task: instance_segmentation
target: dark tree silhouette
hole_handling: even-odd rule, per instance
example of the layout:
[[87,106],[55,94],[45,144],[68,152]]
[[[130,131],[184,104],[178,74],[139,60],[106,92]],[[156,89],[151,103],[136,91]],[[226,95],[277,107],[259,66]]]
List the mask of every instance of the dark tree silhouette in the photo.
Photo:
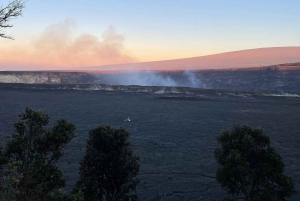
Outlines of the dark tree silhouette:
[[80,190],[83,192],[85,200],[90,201],[102,200],[111,201],[139,200],[134,192],[139,181],[136,177],[139,171],[139,157],[134,155],[129,139],[129,133],[124,130],[123,128],[115,129],[109,126],[101,126],[94,129],[90,130],[87,145],[86,154],[81,162],[80,171],[80,177],[73,192],[75,193]]
[[22,0],[15,0],[11,2],[6,6],[4,7],[1,6],[0,9],[0,37],[6,38],[9,39],[13,39],[12,37],[5,34],[5,29],[13,27],[13,25],[9,23],[11,20],[17,17],[22,15],[22,12],[25,6],[25,2]]
[[[230,131],[226,130],[218,137],[218,141],[221,145],[221,147],[215,150],[215,157],[218,163],[218,168],[216,178],[223,188],[227,190],[233,200],[237,199],[240,195],[244,195],[244,200],[250,201],[267,200],[285,200],[295,192],[294,183],[291,178],[283,174],[284,170],[284,164],[282,158],[270,144],[270,138],[262,133],[262,129],[254,129],[244,125],[236,126]],[[223,200],[231,200],[229,197]]]
[[34,111],[26,107],[26,111],[19,116],[19,121],[15,123],[15,132],[11,140],[9,140],[1,153],[1,192],[1,200],[13,200],[20,201],[37,200],[41,201],[48,200],[52,200],[53,195],[57,193],[61,187],[65,187],[65,182],[62,176],[62,172],[57,166],[57,162],[64,153],[63,149],[74,137],[75,129],[75,125],[69,123],[64,119],[60,119],[53,127],[49,128],[44,127],[49,123],[49,116],[39,111]]

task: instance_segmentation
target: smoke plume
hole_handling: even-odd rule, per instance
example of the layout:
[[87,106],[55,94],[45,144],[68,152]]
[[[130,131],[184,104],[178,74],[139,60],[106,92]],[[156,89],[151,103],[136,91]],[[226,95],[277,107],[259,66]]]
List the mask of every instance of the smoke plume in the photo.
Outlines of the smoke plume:
[[98,83],[104,84],[121,85],[128,85],[151,86],[166,86],[181,87],[204,88],[208,87],[197,77],[196,73],[191,71],[181,72],[171,72],[167,73],[153,72],[143,72],[134,71],[130,72],[117,74],[98,75]]
[[48,26],[41,34],[35,37],[29,44],[7,48],[0,47],[0,65],[10,67],[16,66],[47,67],[47,69],[55,67],[70,67],[91,66],[95,66],[134,62],[138,60],[131,56],[126,51],[124,47],[124,36],[117,33],[114,27],[110,27],[102,33],[101,37],[90,34],[82,34],[74,37],[76,24],[74,20],[68,19],[62,22]]

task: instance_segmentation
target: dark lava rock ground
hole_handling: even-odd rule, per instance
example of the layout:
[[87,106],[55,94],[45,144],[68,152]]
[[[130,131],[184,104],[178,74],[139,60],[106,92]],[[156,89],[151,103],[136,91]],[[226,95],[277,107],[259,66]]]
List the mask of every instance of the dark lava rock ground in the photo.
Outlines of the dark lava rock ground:
[[[300,133],[300,96],[296,94],[278,94],[271,92],[240,92],[216,90],[198,90],[194,89],[190,92],[182,89],[175,90],[152,90],[145,88],[141,90],[114,91],[111,87],[104,90],[75,90],[46,87],[15,85],[0,86],[0,138],[3,143],[13,133],[13,124],[17,119],[19,114],[28,106],[34,109],[41,109],[51,117],[52,123],[59,118],[64,117],[77,125],[77,137],[67,146],[65,156],[61,159],[60,164],[67,182],[67,191],[71,190],[77,179],[79,163],[85,151],[85,144],[89,129],[102,124],[108,124],[118,127],[122,126],[131,133],[131,140],[135,153],[141,158],[140,181],[137,192],[141,200],[158,200],[162,197],[166,200],[212,200],[221,199],[225,194],[214,179],[217,167],[213,152],[218,145],[216,139],[222,130],[230,128],[235,124],[245,124],[255,127],[261,127],[266,134],[270,135],[272,144],[281,155],[286,165],[286,173],[294,179],[297,184],[296,188],[299,193],[300,172]],[[298,192],[291,200],[300,200],[300,196]],[[127,116],[131,118],[132,122],[123,122]]]

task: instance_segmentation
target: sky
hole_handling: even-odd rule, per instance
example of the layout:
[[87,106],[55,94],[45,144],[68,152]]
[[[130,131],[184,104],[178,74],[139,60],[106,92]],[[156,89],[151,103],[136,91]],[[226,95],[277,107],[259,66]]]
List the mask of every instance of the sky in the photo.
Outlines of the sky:
[[[300,46],[300,17],[299,12],[300,4],[299,0],[202,0],[128,0],[124,1],[106,0],[28,0],[22,16],[10,22],[15,26],[5,32],[16,39],[14,40],[0,39],[0,66],[7,68],[11,66],[40,66],[45,68],[51,66],[63,67],[78,66],[96,66],[112,64],[165,60],[194,57],[232,51],[266,47]],[[9,0],[1,0],[0,5],[4,6],[8,4]]]

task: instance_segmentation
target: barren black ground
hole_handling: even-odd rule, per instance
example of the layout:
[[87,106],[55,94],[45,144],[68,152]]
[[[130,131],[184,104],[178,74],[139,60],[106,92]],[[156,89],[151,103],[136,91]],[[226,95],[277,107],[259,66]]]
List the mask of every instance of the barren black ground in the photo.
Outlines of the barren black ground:
[[[141,200],[158,200],[162,196],[167,200],[211,200],[220,199],[225,194],[216,182],[214,178],[217,166],[213,153],[217,145],[216,139],[222,130],[230,128],[235,124],[245,124],[255,127],[262,127],[265,133],[271,136],[271,143],[283,158],[286,165],[286,173],[294,179],[296,184],[296,190],[299,191],[300,173],[300,133],[300,96],[296,94],[287,94],[271,92],[240,92],[220,90],[208,90],[181,88],[128,87],[123,88],[105,87],[92,88],[83,86],[72,87],[43,85],[25,85],[8,84],[0,86],[0,138],[3,143],[13,133],[13,124],[18,118],[18,114],[28,106],[33,109],[41,109],[51,117],[52,122],[62,117],[66,118],[77,125],[77,136],[66,149],[66,154],[60,163],[67,181],[67,190],[69,191],[77,180],[79,163],[84,153],[88,130],[101,124],[109,124],[116,127],[122,126],[131,133],[131,139],[135,152],[141,158],[140,183],[138,190],[138,194]],[[300,200],[300,195],[296,194],[291,200]],[[127,123],[123,120],[129,116],[132,121]]]

